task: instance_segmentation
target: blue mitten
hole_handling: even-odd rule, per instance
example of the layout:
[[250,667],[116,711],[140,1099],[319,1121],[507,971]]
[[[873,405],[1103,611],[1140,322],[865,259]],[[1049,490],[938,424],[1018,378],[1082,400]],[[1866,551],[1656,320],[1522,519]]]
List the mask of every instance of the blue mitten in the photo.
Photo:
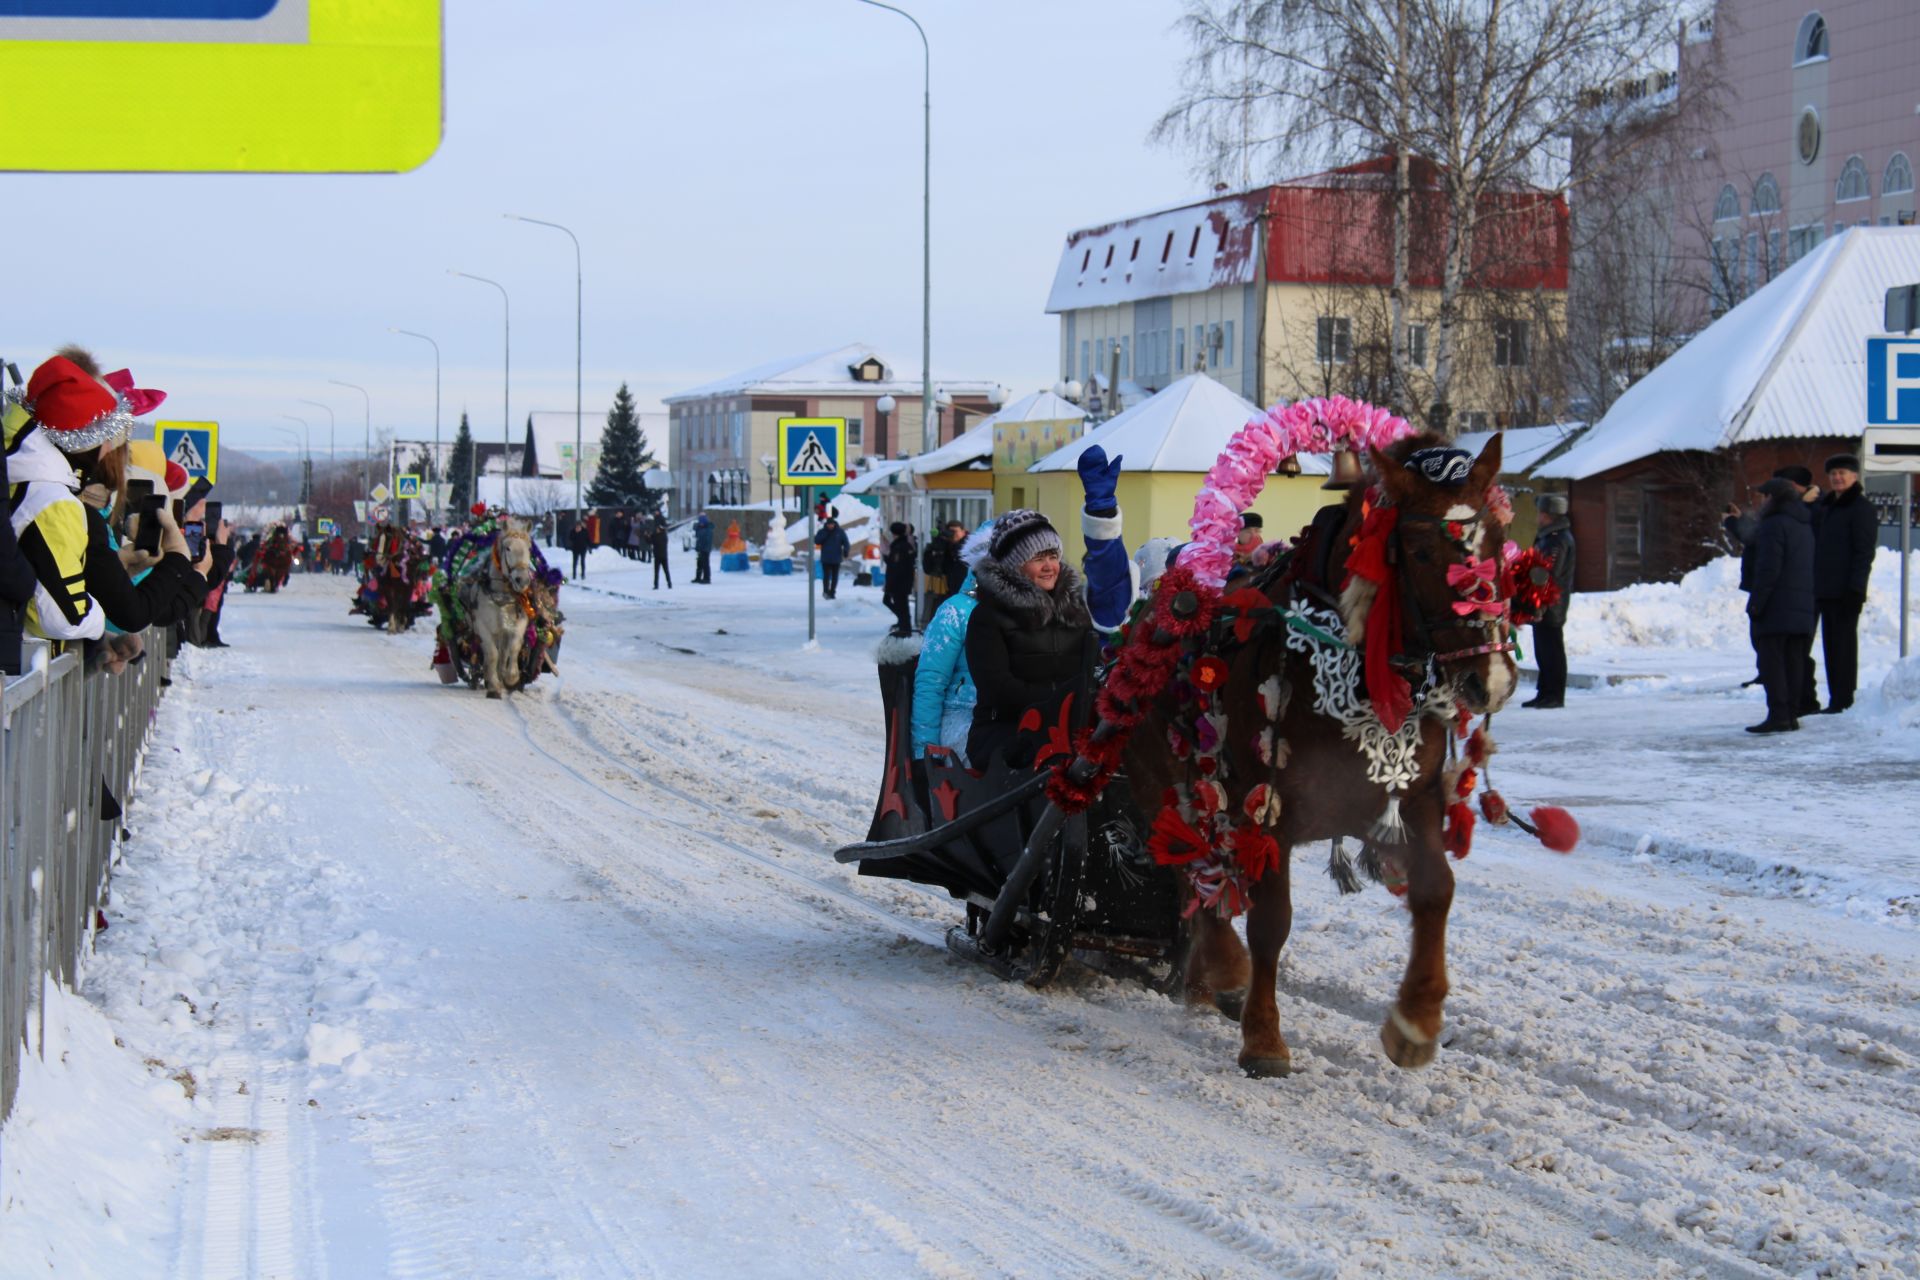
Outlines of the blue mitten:
[[1117,510],[1117,485],[1121,469],[1122,457],[1117,456],[1109,460],[1103,448],[1096,444],[1083,451],[1077,459],[1077,467],[1085,495],[1085,511],[1095,515],[1110,515]]

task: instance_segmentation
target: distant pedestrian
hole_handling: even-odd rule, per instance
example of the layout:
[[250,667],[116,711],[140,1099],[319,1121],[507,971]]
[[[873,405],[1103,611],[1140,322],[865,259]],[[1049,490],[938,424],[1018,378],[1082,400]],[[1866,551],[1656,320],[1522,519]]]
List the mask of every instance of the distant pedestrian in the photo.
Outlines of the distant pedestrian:
[[569,530],[568,537],[568,544],[571,555],[571,578],[585,578],[587,555],[592,543],[588,523],[576,520]]
[[443,564],[448,547],[448,540],[441,527],[436,526],[431,529],[431,534],[428,540],[428,550],[435,564]]
[[[1737,504],[1729,503],[1723,515],[1722,528],[1741,556],[1740,589],[1747,592],[1751,570],[1752,546],[1757,532],[1760,516],[1760,510],[1745,511]],[[1789,480],[1803,501],[1812,503],[1819,495],[1818,487],[1814,486],[1811,471],[1804,466],[1788,465],[1775,470],[1770,477]],[[1813,673],[1811,654],[1811,633],[1801,657],[1804,673],[1802,683],[1805,696],[1812,699]],[[1755,675],[1743,683],[1742,688],[1763,684],[1763,677],[1757,669]],[[1754,640],[1753,621],[1749,618],[1750,642],[1758,653],[1759,646]]]
[[345,539],[336,532],[327,541],[326,545],[331,572],[337,576],[347,572],[347,555]]
[[671,570],[668,562],[669,534],[667,523],[663,516],[657,515],[650,519],[648,526],[649,532],[648,542],[654,565],[654,590],[659,589],[661,577],[665,575],[668,589],[672,589]]
[[649,538],[647,520],[643,517],[638,517],[631,523],[623,552],[628,558],[637,562],[644,562],[648,557]]
[[897,521],[890,525],[891,540],[884,557],[885,575],[883,601],[896,617],[894,634],[904,636],[912,634],[911,599],[914,590],[915,558],[909,526]]
[[834,516],[828,515],[824,525],[814,534],[813,543],[817,549],[821,568],[823,596],[828,599],[835,599],[842,564],[850,549],[849,538]]
[[696,558],[695,584],[711,584],[711,557],[714,539],[714,527],[710,518],[703,510],[693,522],[694,547]]
[[1804,694],[1810,713],[1838,714],[1853,706],[1858,674],[1858,627],[1878,542],[1878,518],[1861,485],[1857,456],[1839,453],[1826,460],[1828,491],[1813,508],[1815,549],[1814,586],[1828,690],[1827,706],[1820,709],[1811,679]]
[[1748,611],[1768,708],[1766,719],[1747,728],[1750,733],[1767,734],[1799,730],[1798,713],[1805,700],[1803,646],[1814,630],[1817,615],[1814,599],[1814,541],[1808,507],[1794,482],[1777,476],[1764,483],[1758,491],[1769,499],[1762,511],[1752,546],[1753,553],[1743,585],[1749,594]]
[[967,574],[967,569],[960,559],[959,550],[967,535],[965,527],[957,522],[950,522],[931,538],[922,556],[922,569],[926,576],[923,583],[928,597],[925,616],[930,617],[939,605],[958,591]]
[[1564,629],[1574,588],[1575,544],[1568,512],[1568,499],[1562,494],[1549,493],[1537,496],[1536,505],[1540,518],[1533,548],[1552,559],[1551,576],[1560,589],[1557,601],[1541,613],[1531,627],[1539,673],[1536,696],[1521,705],[1541,709],[1563,708],[1567,681],[1567,664]]

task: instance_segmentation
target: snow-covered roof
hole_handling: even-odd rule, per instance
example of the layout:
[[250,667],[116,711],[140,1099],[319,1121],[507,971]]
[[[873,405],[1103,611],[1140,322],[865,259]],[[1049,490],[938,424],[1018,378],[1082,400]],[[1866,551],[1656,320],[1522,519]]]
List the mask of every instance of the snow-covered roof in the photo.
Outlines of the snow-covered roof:
[[[918,398],[924,387],[916,371],[910,376],[896,371],[874,348],[862,342],[781,359],[780,358],[663,398],[668,405],[720,396],[754,394],[807,396],[892,394],[898,398]],[[1001,390],[993,380],[935,378],[936,388],[950,395],[984,395]],[[852,375],[852,368],[870,359],[879,360],[884,368],[880,381],[857,381]]]
[[[1079,454],[1092,445],[1100,444],[1110,456],[1121,455],[1123,472],[1205,472],[1211,468],[1233,434],[1263,411],[1205,374],[1193,374],[1178,380],[1156,394],[1036,462],[1029,471],[1074,471]],[[1327,458],[1302,455],[1300,460],[1304,474],[1326,474],[1331,470]]]
[[1866,338],[1882,333],[1885,289],[1920,279],[1920,228],[1851,228],[1829,239],[1706,328],[1622,395],[1573,449],[1535,469],[1538,477],[1577,479],[1591,476],[1660,452],[1684,450],[1713,451],[1744,442],[1768,439],[1858,435],[1863,417]]
[[877,459],[868,463],[859,469],[859,473],[851,479],[840,491],[849,494],[858,494],[867,492],[877,485],[885,484],[891,476],[907,467],[909,461]]
[[1586,426],[1581,423],[1564,423],[1536,427],[1507,429],[1503,431],[1464,432],[1455,437],[1455,445],[1477,456],[1494,434],[1502,434],[1502,472],[1509,474],[1524,474],[1559,447],[1579,436]]
[[1048,390],[1041,390],[1030,394],[1005,406],[993,415],[992,420],[1001,424],[1036,421],[1066,421],[1083,419],[1086,415],[1085,410]]
[[1265,187],[1250,192],[1217,197],[1167,210],[1074,231],[1067,237],[1045,308],[1048,314],[1114,304],[1142,298],[1205,291],[1219,286],[1251,284],[1256,276],[1256,221],[1266,199]]
[[895,463],[883,463],[850,480],[842,491],[856,494],[907,481],[910,477],[963,468],[976,461],[990,461],[993,449],[993,425],[1002,419],[999,413],[981,419],[960,436],[932,451]]

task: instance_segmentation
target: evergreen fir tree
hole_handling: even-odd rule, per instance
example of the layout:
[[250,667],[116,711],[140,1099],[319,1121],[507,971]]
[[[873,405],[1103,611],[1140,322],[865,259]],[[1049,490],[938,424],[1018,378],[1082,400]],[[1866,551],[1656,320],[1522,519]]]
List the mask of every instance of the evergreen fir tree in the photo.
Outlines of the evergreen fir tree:
[[464,519],[474,500],[473,439],[467,414],[462,412],[448,465],[447,479],[451,486],[450,506],[455,519]]
[[624,381],[617,391],[613,408],[608,412],[597,470],[586,492],[586,503],[592,507],[612,507],[653,512],[658,504],[660,494],[643,487],[642,472],[658,465],[641,430],[635,403]]

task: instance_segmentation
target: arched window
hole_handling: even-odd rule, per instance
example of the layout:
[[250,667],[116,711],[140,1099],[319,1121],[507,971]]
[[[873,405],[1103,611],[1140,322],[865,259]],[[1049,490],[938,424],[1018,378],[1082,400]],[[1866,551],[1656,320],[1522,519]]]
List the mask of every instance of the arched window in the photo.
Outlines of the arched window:
[[1841,202],[1865,200],[1870,196],[1869,180],[1864,160],[1858,155],[1852,155],[1846,160],[1836,186],[1836,201]]
[[1780,191],[1776,180],[1771,173],[1765,173],[1755,183],[1750,206],[1750,213],[1755,216],[1777,213],[1781,210]]
[[1903,153],[1895,153],[1886,166],[1882,187],[1882,195],[1912,192],[1914,188],[1912,167],[1908,157]]
[[1738,219],[1740,215],[1740,201],[1736,190],[1730,183],[1722,187],[1714,211],[1715,222]]
[[1829,57],[1829,46],[1828,29],[1823,17],[1815,10],[1804,17],[1797,35],[1794,60],[1796,65]]

